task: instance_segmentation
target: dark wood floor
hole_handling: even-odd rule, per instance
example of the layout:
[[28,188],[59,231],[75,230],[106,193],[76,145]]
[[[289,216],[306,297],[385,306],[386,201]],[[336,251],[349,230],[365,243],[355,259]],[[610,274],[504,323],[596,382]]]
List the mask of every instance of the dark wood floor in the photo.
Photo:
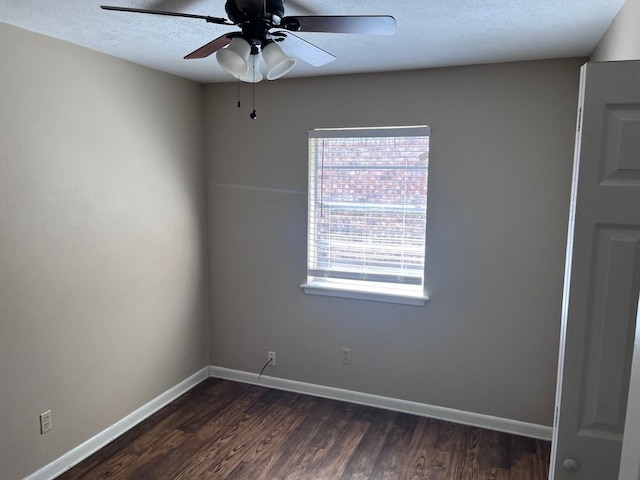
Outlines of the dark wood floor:
[[208,379],[57,479],[60,480],[85,479],[181,479],[312,480],[356,479],[464,480],[471,479],[514,480],[547,480],[550,443],[421,417],[216,379]]

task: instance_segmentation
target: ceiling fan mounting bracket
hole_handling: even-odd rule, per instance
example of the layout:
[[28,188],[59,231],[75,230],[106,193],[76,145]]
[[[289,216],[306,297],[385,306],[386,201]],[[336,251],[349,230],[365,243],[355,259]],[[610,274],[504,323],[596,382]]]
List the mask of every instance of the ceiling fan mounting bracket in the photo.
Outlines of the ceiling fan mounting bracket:
[[241,29],[242,33],[240,36],[250,43],[252,46],[260,48],[266,44],[269,40],[269,30],[280,25],[284,12],[284,0],[264,0],[264,11],[258,12],[254,9],[242,8],[245,6],[242,1],[230,0],[226,0],[225,9],[229,19]]
[[235,0],[227,0],[225,4],[225,10],[229,19],[234,23],[238,25],[242,25],[248,22],[254,23],[258,22],[262,23],[264,27],[269,28],[280,24],[281,19],[284,15],[284,0],[264,0],[264,12],[258,12],[249,10],[245,11],[238,4]]

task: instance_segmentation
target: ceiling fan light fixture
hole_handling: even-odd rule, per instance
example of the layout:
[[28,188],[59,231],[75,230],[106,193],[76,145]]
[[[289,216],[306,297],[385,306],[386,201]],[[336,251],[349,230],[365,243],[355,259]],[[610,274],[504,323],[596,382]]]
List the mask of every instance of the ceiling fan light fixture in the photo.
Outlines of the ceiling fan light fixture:
[[251,52],[251,45],[245,40],[239,37],[235,37],[231,41],[228,46],[220,50],[216,54],[216,58],[219,64],[230,73],[235,76],[242,76],[248,73],[249,67],[248,59]]
[[275,42],[270,42],[262,48],[262,55],[267,68],[267,80],[273,80],[277,79],[288,73],[294,66],[296,62],[295,58],[287,56],[284,52]]
[[241,81],[249,83],[258,83],[263,80],[263,76],[259,68],[260,55],[256,54],[251,54],[248,60],[248,70],[246,74],[240,76],[236,75],[236,77]]

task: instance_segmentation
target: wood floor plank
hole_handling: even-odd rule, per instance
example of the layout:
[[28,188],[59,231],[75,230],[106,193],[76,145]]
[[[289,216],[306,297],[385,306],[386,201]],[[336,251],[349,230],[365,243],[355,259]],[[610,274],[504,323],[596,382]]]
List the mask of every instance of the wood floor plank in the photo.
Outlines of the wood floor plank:
[[427,468],[430,475],[426,477],[430,480],[451,479],[456,478],[458,466],[456,462],[462,461],[459,454],[460,444],[460,434],[462,426],[448,422],[440,422],[437,427],[438,430],[435,437],[433,449],[436,454],[432,464],[427,464]]
[[326,432],[331,438],[325,447],[325,452],[321,461],[314,461],[309,478],[320,479],[339,479],[345,471],[348,464],[354,453],[368,429],[368,424],[354,418],[357,409],[352,406],[348,406],[345,413],[340,417],[333,420],[330,418],[328,423],[332,423],[330,432]]
[[463,471],[466,453],[468,449],[469,438],[468,438],[471,427],[464,425],[460,425],[456,424],[454,430],[455,434],[453,435],[454,445],[452,450],[452,454],[448,471],[450,478],[463,479]]
[[297,478],[303,478],[307,468],[316,452],[317,448],[311,444],[312,441],[327,422],[338,405],[338,402],[334,402],[326,399],[315,399],[315,406],[313,412],[306,412],[305,418],[300,427],[292,432],[290,437],[283,447],[283,451],[288,453],[281,457],[281,461],[271,470],[258,477],[261,480],[267,480],[291,478],[301,475]]
[[200,479],[235,480],[546,480],[550,455],[550,443],[386,410],[222,380],[208,379],[61,476],[56,480],[189,480]]
[[134,478],[152,478],[156,480],[174,479],[186,468],[192,468],[196,464],[201,463],[212,456],[205,456],[202,452],[206,450],[214,450],[218,456],[214,458],[219,462],[224,446],[231,441],[234,434],[241,430],[243,423],[247,421],[247,415],[244,410],[256,402],[266,393],[268,389],[246,389],[237,399],[220,409],[217,405],[212,408],[213,412],[207,422],[202,424],[200,428],[194,431],[187,441],[175,448],[170,448],[166,451],[157,450],[155,455],[161,458],[153,463],[152,468],[146,468],[144,464],[133,472]]
[[[279,392],[254,386],[248,393],[254,395],[253,400],[246,401],[242,406],[235,404],[227,412],[223,412],[215,419],[204,425],[197,435],[201,441],[201,448],[193,455],[194,461],[178,475],[172,478],[182,479],[202,478],[206,475],[214,475],[218,478],[225,478],[234,470],[254,444],[256,435],[260,435],[260,425],[266,423],[270,430],[283,417],[288,416],[289,408],[278,405],[277,401],[281,396]],[[239,401],[245,400],[244,395]]]
[[418,421],[418,417],[402,413],[398,413],[393,426],[386,436],[385,443],[378,458],[370,479],[375,480],[399,479],[404,466],[404,453],[409,447],[413,433]]
[[[286,437],[280,447],[267,458],[260,462],[246,462],[246,465],[239,466],[237,471],[233,472],[230,478],[235,479],[250,479],[261,480],[273,479],[274,472],[284,464],[286,463],[293,453],[312,432],[317,428],[318,422],[322,422],[322,409],[321,405],[329,405],[328,401],[307,396],[298,396],[298,400],[294,406],[296,413],[297,425],[292,428],[286,433]],[[315,411],[318,415],[310,415]]]
[[290,407],[285,407],[287,408],[283,413],[281,420],[274,423],[267,417],[264,422],[260,425],[260,430],[256,432],[254,436],[255,440],[249,448],[248,454],[243,455],[241,460],[226,478],[229,480],[252,478],[258,478],[263,472],[267,471],[275,465],[283,451],[283,447],[289,437],[289,432],[297,428],[302,422],[304,417],[290,414]]
[[[347,459],[343,459],[337,443],[342,442],[351,443],[351,448],[355,449],[361,438],[360,428],[349,428],[358,424],[353,420],[358,407],[352,404],[340,402],[331,402],[334,406],[329,415],[322,423],[318,425],[314,432],[304,440],[304,453],[302,459],[294,458],[284,466],[280,473],[283,478],[339,478],[346,465]],[[363,428],[362,434],[367,429]],[[354,435],[358,439],[354,441]]]
[[357,448],[353,454],[342,475],[341,480],[364,480],[369,479],[384,445],[386,436],[393,426],[397,413],[388,411],[379,410],[369,407],[363,407],[360,412],[358,419],[369,426]]
[[275,438],[283,435],[283,428],[290,428],[293,419],[295,424],[295,417],[288,415],[290,408],[272,404],[270,411],[263,416],[261,410],[255,410],[250,414],[245,411],[246,415],[238,425],[237,432],[241,432],[241,438],[237,435],[225,437],[223,441],[207,447],[194,456],[195,461],[173,478],[177,480],[188,480],[212,475],[216,478],[228,478],[242,461],[252,461],[256,451]]
[[[198,431],[211,419],[237,401],[238,397],[249,389],[249,385],[237,384],[230,382],[224,382],[216,379],[210,387],[206,389],[206,385],[197,390],[194,395],[188,395],[184,400],[185,409],[188,409],[189,413],[183,416],[182,422],[178,427],[181,431],[193,433]],[[199,386],[207,383],[203,382]],[[206,405],[205,409],[202,405]]]
[[468,427],[463,430],[467,438],[466,447],[466,451],[461,452],[460,471],[460,478],[481,478],[481,471],[479,462],[480,446],[482,435],[482,430],[474,427]]
[[482,437],[480,445],[482,464],[481,466],[485,466],[497,467],[504,470],[509,470],[511,467],[510,440],[511,436],[505,433],[487,430],[482,430]]
[[427,478],[428,472],[428,466],[433,461],[435,454],[434,446],[438,430],[436,421],[424,417],[418,419],[410,445],[406,455],[405,463],[401,478],[411,480],[423,480]]
[[451,453],[446,451],[439,450],[435,450],[431,463],[427,464],[425,472],[425,479],[430,480],[446,480],[450,478],[449,473],[449,466],[451,462]]

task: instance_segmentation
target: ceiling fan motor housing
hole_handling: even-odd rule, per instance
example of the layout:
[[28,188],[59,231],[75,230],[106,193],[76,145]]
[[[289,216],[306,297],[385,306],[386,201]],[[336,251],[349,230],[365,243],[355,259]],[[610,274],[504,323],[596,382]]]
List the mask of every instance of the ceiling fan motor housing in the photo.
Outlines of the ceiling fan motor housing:
[[265,0],[259,9],[255,6],[255,2],[249,2],[245,9],[242,0],[227,0],[225,7],[229,19],[240,27],[242,31],[241,37],[245,39],[252,47],[252,53],[257,53],[257,49],[261,49],[267,42],[268,31],[273,27],[279,25],[281,20],[284,15],[284,0]]
[[[270,24],[269,27],[279,24],[281,19],[284,15],[284,0],[264,0],[264,12],[262,8],[258,10],[248,8],[243,10],[235,0],[226,0],[225,8],[228,18],[237,25],[241,25],[248,22],[250,23],[259,21],[264,24]],[[241,0],[239,3],[243,3]]]

